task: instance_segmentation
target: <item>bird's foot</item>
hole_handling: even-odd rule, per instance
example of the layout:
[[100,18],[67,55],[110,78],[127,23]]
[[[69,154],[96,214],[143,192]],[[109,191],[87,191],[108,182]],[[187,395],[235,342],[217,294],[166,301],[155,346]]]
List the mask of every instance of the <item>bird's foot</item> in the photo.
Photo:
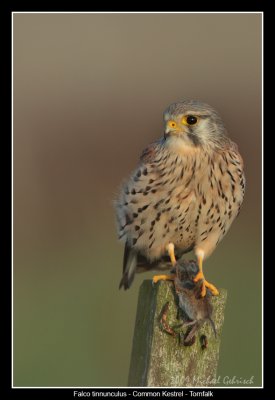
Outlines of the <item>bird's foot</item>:
[[154,275],[152,281],[154,284],[161,280],[171,280],[173,281],[175,279],[176,275],[174,274],[168,274],[164,275]]
[[192,280],[196,283],[201,280],[202,280],[201,297],[205,297],[206,293],[206,288],[208,288],[212,294],[213,295],[215,296],[219,294],[219,292],[217,288],[212,284],[205,280],[204,275],[202,271],[201,271],[195,276],[196,277]]
[[203,274],[200,270],[194,278],[193,280],[196,284],[199,280],[205,280],[205,279]]
[[212,284],[205,280],[204,279],[204,283],[207,288],[211,291],[212,295],[216,296],[219,295],[219,292],[217,288]]

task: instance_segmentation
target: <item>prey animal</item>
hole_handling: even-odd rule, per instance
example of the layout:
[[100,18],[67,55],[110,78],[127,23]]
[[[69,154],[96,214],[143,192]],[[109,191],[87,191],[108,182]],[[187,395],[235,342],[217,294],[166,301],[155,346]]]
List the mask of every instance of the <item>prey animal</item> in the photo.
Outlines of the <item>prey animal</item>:
[[[178,317],[182,318],[182,323],[177,325],[177,328],[181,326],[187,327],[187,331],[183,335],[182,331],[178,334],[173,327],[167,323],[168,303],[165,304],[162,311],[160,319],[161,327],[167,333],[175,337],[178,335],[181,341],[184,345],[192,345],[195,340],[195,335],[207,320],[211,325],[216,338],[217,335],[215,326],[212,317],[213,308],[211,302],[211,294],[208,289],[205,297],[200,297],[202,281],[195,282],[193,281],[199,269],[197,263],[194,261],[179,260],[171,272],[175,274],[174,283],[176,297],[176,301],[178,308]],[[204,337],[203,342],[203,346],[206,347],[207,340]]]

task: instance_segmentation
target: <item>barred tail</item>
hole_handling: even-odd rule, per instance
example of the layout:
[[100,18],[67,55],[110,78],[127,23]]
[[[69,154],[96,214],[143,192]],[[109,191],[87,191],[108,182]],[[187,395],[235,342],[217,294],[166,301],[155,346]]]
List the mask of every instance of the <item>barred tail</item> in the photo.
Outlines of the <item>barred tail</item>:
[[133,249],[129,247],[126,242],[125,246],[123,264],[123,274],[122,278],[120,282],[119,289],[122,287],[126,290],[127,289],[129,289],[134,279],[136,271],[137,263],[137,252]]

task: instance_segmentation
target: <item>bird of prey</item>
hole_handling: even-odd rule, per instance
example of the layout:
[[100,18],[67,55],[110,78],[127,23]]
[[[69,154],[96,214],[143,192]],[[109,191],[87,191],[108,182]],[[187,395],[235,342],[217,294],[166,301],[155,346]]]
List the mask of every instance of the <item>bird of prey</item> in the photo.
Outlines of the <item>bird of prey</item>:
[[[207,287],[215,296],[219,293],[215,286],[205,279],[203,271],[203,261],[210,256],[229,229],[240,210],[243,201],[245,189],[245,180],[243,168],[243,161],[236,144],[229,139],[222,120],[217,111],[207,104],[194,100],[185,100],[170,105],[164,112],[164,135],[148,146],[143,152],[137,167],[123,185],[115,201],[115,206],[119,238],[125,242],[123,273],[120,286],[127,290],[132,283],[136,272],[152,269],[171,268],[175,265],[177,258],[193,249],[200,269],[193,282],[202,281],[201,297],[205,296]],[[173,279],[173,275],[156,275],[153,279],[155,283],[160,279]]]

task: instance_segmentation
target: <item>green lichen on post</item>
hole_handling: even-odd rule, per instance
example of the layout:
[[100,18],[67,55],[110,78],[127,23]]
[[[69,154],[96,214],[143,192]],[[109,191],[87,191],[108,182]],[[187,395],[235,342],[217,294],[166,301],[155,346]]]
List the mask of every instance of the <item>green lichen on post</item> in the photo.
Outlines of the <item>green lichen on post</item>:
[[[162,309],[165,303],[169,301],[169,308],[167,319],[169,325],[175,325],[179,323],[177,319],[177,309],[174,298],[173,286],[173,282],[161,281],[153,286],[151,280],[145,280],[142,284],[140,288],[130,368],[128,386],[165,387],[183,387],[214,386],[217,370],[222,327],[224,319],[224,312],[226,300],[226,289],[220,289],[220,295],[216,297],[212,297],[213,313],[212,318],[215,324],[217,332],[217,338],[215,338],[212,328],[209,323],[205,323],[198,332],[195,344],[191,346],[184,346],[175,338],[169,335],[161,330],[159,320]],[[202,350],[199,338],[203,334],[207,335],[208,342],[208,347],[204,350]]]

